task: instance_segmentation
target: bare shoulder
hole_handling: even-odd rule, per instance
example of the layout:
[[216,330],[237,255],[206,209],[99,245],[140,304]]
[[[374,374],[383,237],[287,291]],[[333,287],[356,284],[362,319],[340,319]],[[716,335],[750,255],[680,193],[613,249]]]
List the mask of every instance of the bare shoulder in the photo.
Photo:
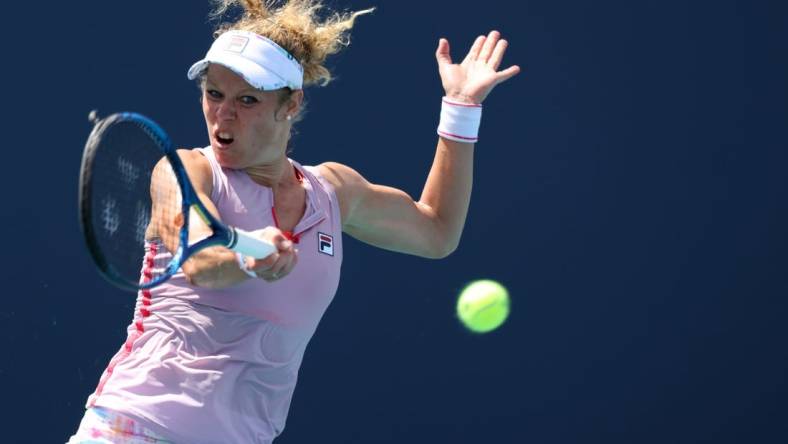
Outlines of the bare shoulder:
[[370,185],[362,175],[352,168],[346,165],[336,162],[325,162],[317,166],[318,173],[328,182],[332,185],[337,196],[344,221],[348,220],[351,212]]
[[211,167],[209,162],[202,153],[195,149],[178,149],[177,153],[182,161],[192,183],[198,193],[210,194],[212,186],[212,174]]
[[325,162],[317,166],[319,172],[327,181],[333,185],[335,189],[344,188],[361,185],[366,182],[362,175],[349,166],[336,162]]

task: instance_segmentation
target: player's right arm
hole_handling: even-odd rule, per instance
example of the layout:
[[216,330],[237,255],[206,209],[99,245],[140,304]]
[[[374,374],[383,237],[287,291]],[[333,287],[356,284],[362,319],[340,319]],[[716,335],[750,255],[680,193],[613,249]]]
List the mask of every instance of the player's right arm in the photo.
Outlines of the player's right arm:
[[[171,197],[176,195],[178,186],[169,162],[164,159],[154,169],[151,190],[153,206],[151,227],[155,227],[151,235],[158,235],[168,250],[174,252],[178,245],[178,234],[183,222],[179,201]],[[231,286],[251,278],[239,266],[236,253],[225,247],[217,246],[203,249],[188,258],[182,266],[182,271],[190,283],[197,286],[212,288],[222,288]],[[275,273],[280,278],[287,274],[295,264],[295,254],[291,243],[287,242],[281,231],[274,227],[267,227],[256,234],[277,246],[279,251],[259,260],[248,258],[247,262],[250,268],[258,277],[270,281]],[[212,172],[207,159],[196,150],[177,150],[197,195],[205,207],[216,219],[221,220],[217,208],[209,197],[212,190]],[[209,227],[203,223],[199,216],[193,210],[189,219],[189,235],[190,243],[209,236],[211,232]]]

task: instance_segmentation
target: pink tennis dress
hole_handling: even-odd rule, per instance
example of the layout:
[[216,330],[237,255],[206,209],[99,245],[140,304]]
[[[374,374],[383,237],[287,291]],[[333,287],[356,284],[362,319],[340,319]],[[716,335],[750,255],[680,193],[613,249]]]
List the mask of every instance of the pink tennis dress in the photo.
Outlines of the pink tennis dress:
[[[173,442],[195,444],[242,443],[269,443],[283,430],[306,346],[337,290],[342,259],[340,210],[333,188],[312,168],[291,162],[306,191],[306,212],[291,234],[299,249],[298,264],[288,276],[272,283],[259,279],[251,279],[231,288],[214,290],[190,286],[181,271],[159,287],[138,293],[134,319],[129,327],[127,340],[109,363],[87,405],[105,408],[135,420],[142,426]],[[210,196],[225,223],[250,231],[276,225],[272,190],[255,183],[242,171],[221,168],[210,147],[199,150],[208,160],[213,171],[213,190]],[[142,273],[156,273],[171,255],[157,240],[149,243]]]

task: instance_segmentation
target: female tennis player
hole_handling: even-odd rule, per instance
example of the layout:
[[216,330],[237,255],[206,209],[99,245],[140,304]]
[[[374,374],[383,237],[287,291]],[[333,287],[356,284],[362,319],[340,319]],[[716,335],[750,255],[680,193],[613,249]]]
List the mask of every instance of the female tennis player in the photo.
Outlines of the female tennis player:
[[[440,39],[435,53],[444,91],[435,159],[418,202],[399,189],[371,183],[350,167],[332,161],[308,168],[289,158],[287,148],[293,125],[304,114],[304,86],[325,85],[332,77],[324,65],[326,57],[341,50],[356,18],[372,10],[319,17],[320,0],[292,0],[286,4],[255,0],[221,0],[217,13],[241,5],[244,14],[234,23],[220,25],[208,53],[188,70],[188,77],[199,82],[209,147],[179,151],[198,195],[211,213],[226,223],[255,233],[277,245],[277,252],[265,258],[246,258],[220,246],[204,249],[189,259],[172,279],[151,290],[140,291],[127,340],[111,360],[87,402],[85,415],[70,443],[269,443],[283,431],[305,349],[336,290],[339,281],[343,232],[373,246],[429,258],[443,258],[457,248],[466,217],[471,191],[473,154],[484,100],[495,86],[520,72],[518,66],[498,70],[508,44],[496,30],[476,39],[461,64],[452,63],[448,40]],[[147,238],[147,249],[161,259],[170,255],[165,234]],[[143,273],[154,273],[147,261]]]

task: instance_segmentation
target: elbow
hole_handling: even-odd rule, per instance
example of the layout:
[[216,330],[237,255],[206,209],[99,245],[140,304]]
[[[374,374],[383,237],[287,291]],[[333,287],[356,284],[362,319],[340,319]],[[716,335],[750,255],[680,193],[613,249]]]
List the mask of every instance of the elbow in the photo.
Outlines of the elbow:
[[446,258],[454,252],[454,249],[442,249],[444,250],[440,250],[433,252],[426,256],[428,258],[437,260]]
[[453,242],[449,244],[444,246],[444,248],[440,250],[439,255],[436,259],[442,259],[447,257],[456,251],[459,245],[459,242]]
[[429,252],[424,256],[430,259],[443,259],[447,257],[453,253],[458,248],[459,244],[459,239],[447,239],[433,244]]
[[461,235],[461,231],[446,226],[440,222],[440,219],[436,219],[432,227],[431,233],[428,237],[433,241],[426,243],[430,248],[425,256],[431,259],[444,259],[456,251],[459,245]]

